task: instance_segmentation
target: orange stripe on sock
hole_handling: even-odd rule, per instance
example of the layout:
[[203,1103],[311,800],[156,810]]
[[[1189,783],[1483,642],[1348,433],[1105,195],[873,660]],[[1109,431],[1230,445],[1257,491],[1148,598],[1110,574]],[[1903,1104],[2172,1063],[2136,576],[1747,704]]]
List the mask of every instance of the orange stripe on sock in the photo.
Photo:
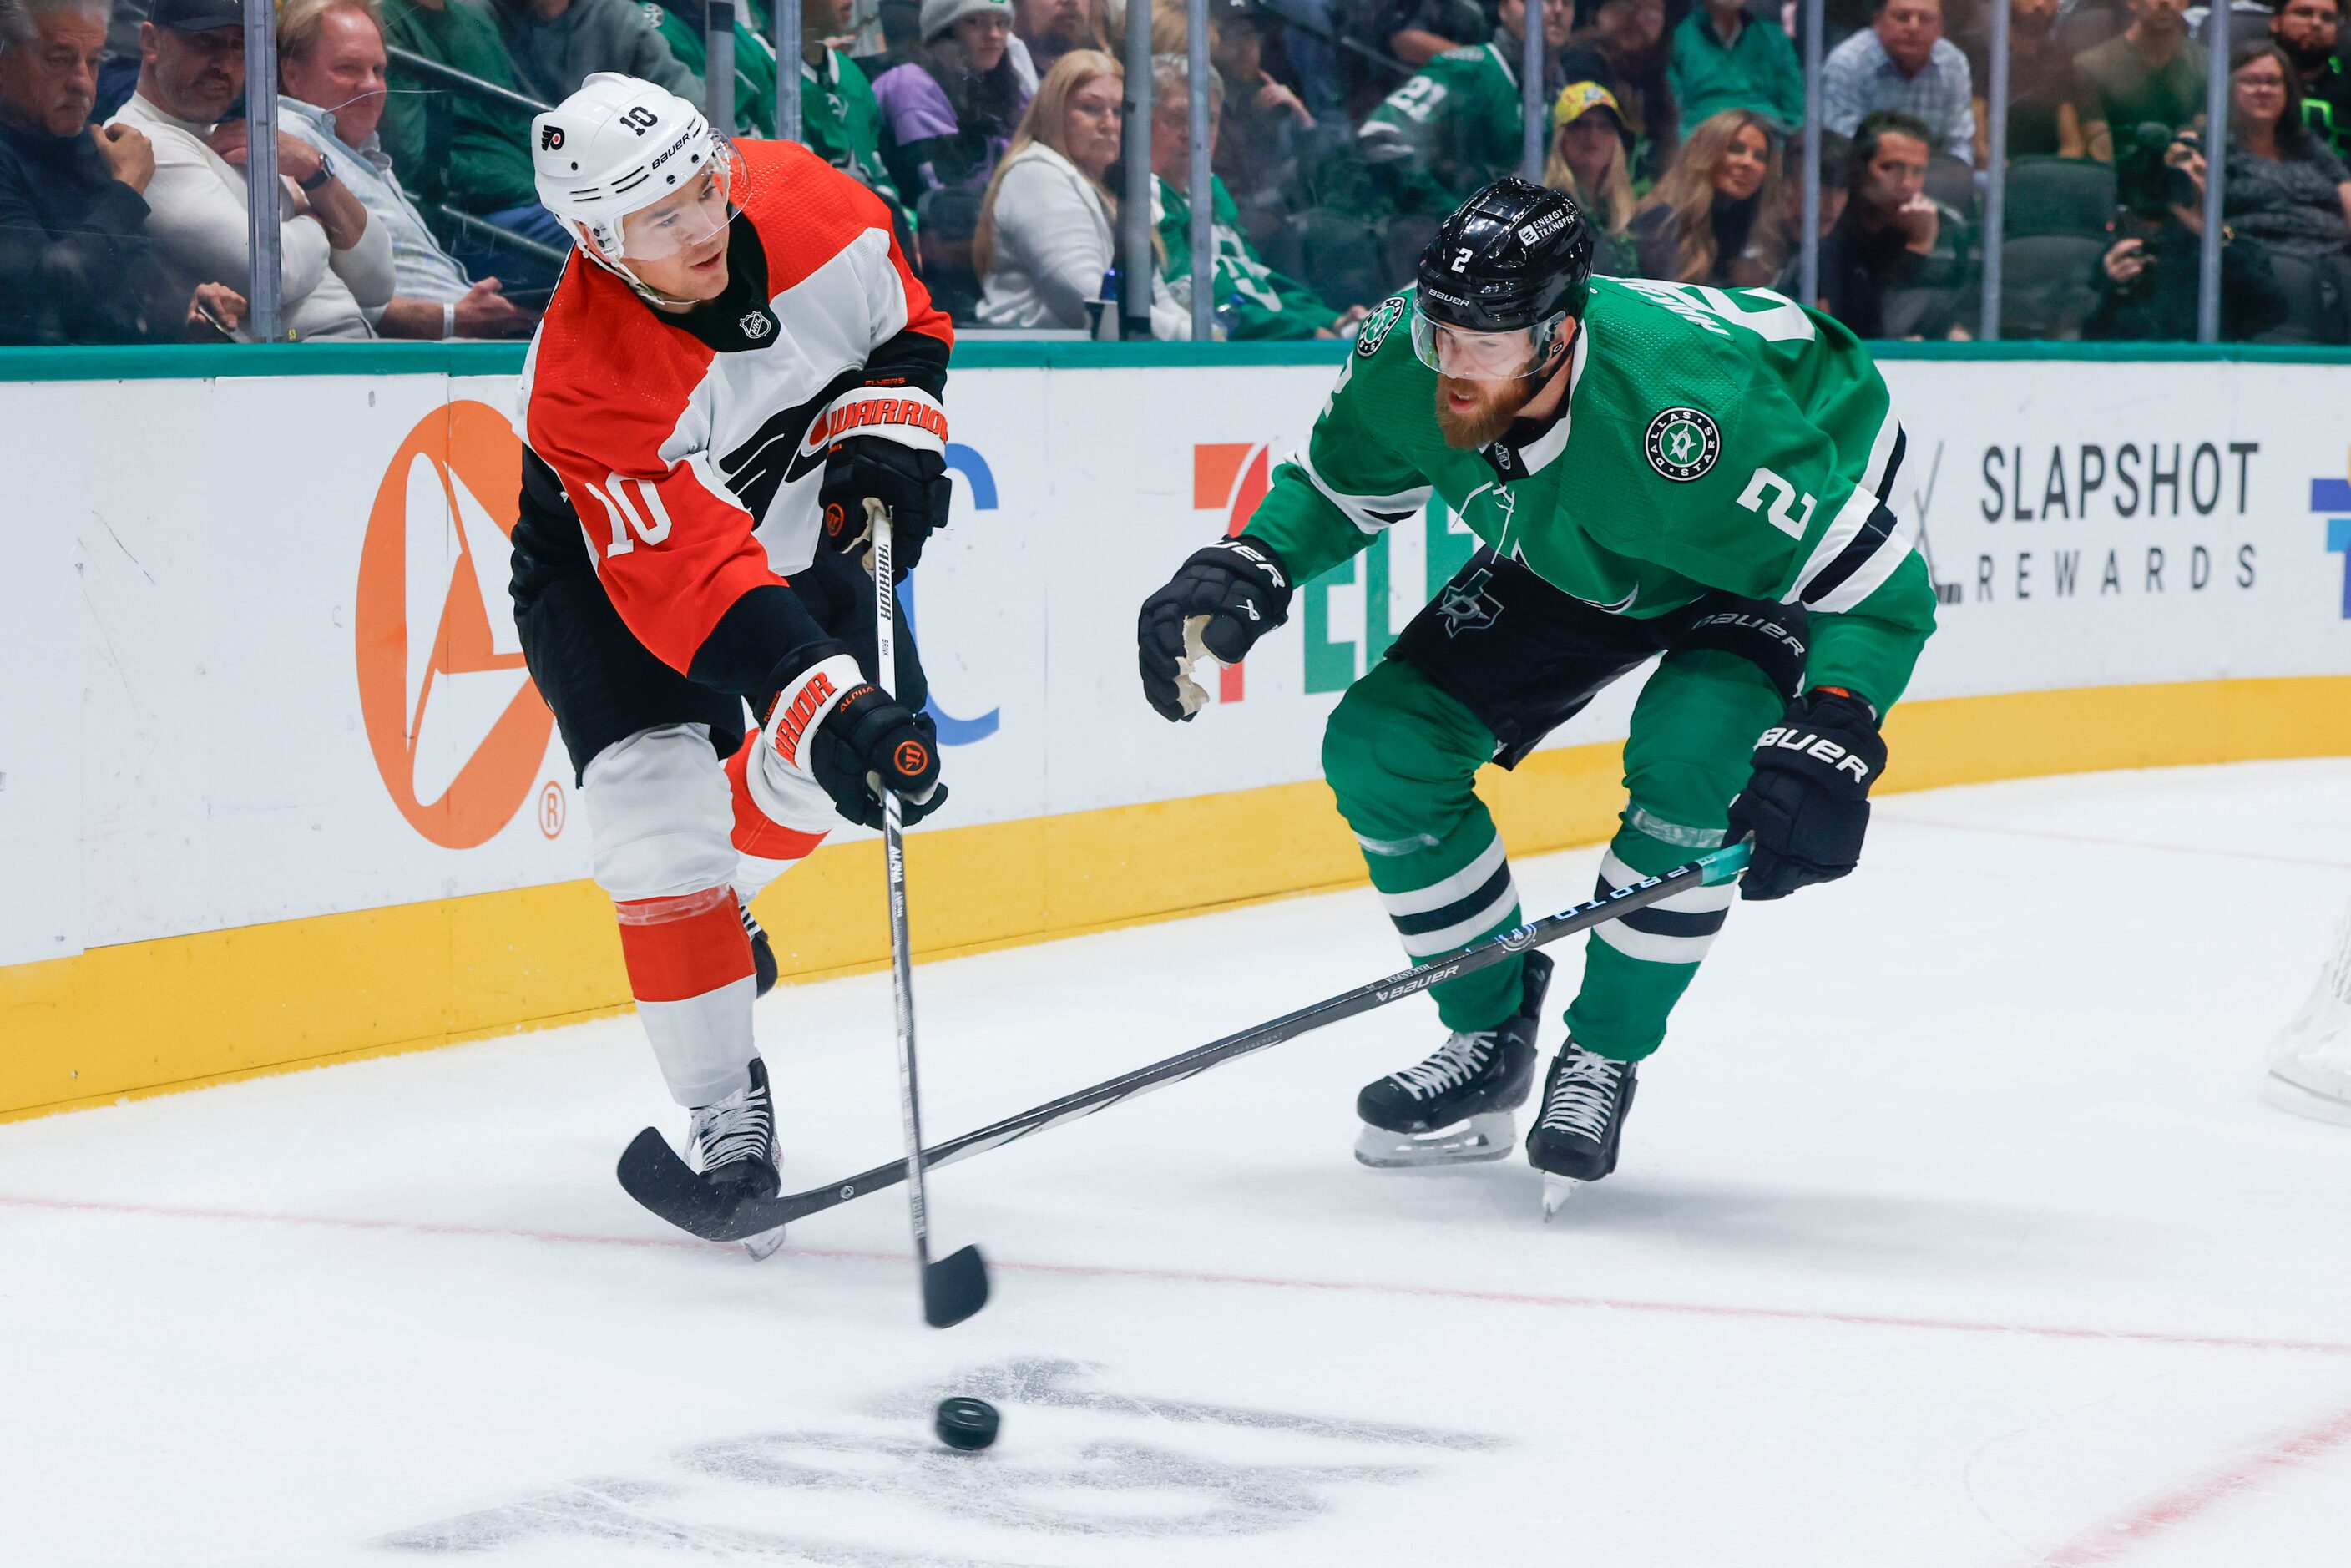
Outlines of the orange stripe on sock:
[[764,814],[750,797],[746,773],[752,750],[760,743],[760,731],[754,730],[724,766],[729,784],[734,822],[731,833],[731,843],[738,852],[770,861],[789,862],[803,858],[823,841],[825,831],[808,832],[777,823]]
[[640,1002],[680,1001],[696,998],[754,975],[751,947],[730,887],[680,897],[623,902],[614,904],[632,996]]

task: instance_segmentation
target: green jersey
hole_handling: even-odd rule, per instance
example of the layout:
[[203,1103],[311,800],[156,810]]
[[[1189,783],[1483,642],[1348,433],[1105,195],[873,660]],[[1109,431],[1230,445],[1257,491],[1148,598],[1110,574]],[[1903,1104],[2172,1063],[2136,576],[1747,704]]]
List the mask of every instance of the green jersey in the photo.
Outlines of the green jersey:
[[1300,583],[1349,559],[1387,527],[1439,499],[1484,545],[1521,562],[1558,590],[1614,614],[1651,618],[1686,606],[1710,591],[1808,605],[1813,612],[1807,685],[1848,687],[1884,713],[1899,696],[1933,625],[1935,597],[1911,525],[1883,504],[1904,443],[1883,381],[1850,330],[1771,291],[1595,277],[1573,350],[1563,412],[1546,427],[1521,421],[1496,444],[1477,451],[1448,447],[1435,419],[1436,378],[1411,345],[1411,294],[1390,298],[1367,319],[1302,452],[1280,466],[1246,531],[1274,548]]
[[1504,37],[1493,43],[1454,49],[1436,57],[1370,112],[1357,134],[1356,150],[1364,162],[1386,169],[1392,199],[1397,211],[1448,213],[1492,180],[1518,169],[1522,152],[1523,103],[1516,59],[1517,41]]
[[[1240,229],[1238,207],[1220,178],[1212,174],[1212,298],[1218,308],[1231,307],[1238,315],[1229,335],[1235,340],[1304,339],[1332,326],[1337,313],[1304,285],[1276,272],[1264,263]],[[1181,303],[1189,306],[1192,277],[1191,214],[1187,191],[1155,176],[1157,233],[1167,256],[1162,275]]]
[[[740,14],[734,26],[734,106],[737,134],[765,138],[774,137],[777,91],[776,59],[772,45],[753,28],[750,13]],[[698,14],[690,16],[647,0],[644,14],[679,61],[700,80],[707,77],[707,56],[703,17]]]
[[802,141],[818,155],[875,192],[905,220],[908,232],[914,232],[911,210],[906,207],[881,154],[880,110],[865,71],[835,49],[826,48],[822,68],[801,62]]

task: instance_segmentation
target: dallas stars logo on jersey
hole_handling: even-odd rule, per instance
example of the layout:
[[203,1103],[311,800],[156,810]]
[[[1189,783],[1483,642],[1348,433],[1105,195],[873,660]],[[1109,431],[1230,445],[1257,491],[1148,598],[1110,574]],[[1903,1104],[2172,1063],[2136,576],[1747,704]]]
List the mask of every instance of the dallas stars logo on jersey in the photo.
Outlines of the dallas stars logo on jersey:
[[1677,483],[1699,479],[1713,467],[1720,453],[1720,431],[1715,421],[1701,410],[1687,407],[1672,407],[1660,412],[1647,427],[1645,450],[1650,465],[1660,475]]

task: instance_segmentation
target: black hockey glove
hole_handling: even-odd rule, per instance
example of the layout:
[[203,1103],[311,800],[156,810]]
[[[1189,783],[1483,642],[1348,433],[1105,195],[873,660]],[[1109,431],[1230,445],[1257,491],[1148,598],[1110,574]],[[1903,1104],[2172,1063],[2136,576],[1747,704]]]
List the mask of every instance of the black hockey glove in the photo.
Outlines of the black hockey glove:
[[825,716],[818,729],[810,757],[810,772],[846,820],[878,830],[884,824],[881,790],[886,788],[900,795],[903,824],[912,825],[945,803],[949,791],[940,782],[935,724],[926,714],[914,714],[872,685],[861,684],[849,690]]
[[1887,753],[1869,705],[1834,688],[1815,688],[1792,701],[1781,724],[1766,730],[1756,744],[1752,776],[1729,810],[1729,841],[1753,834],[1753,857],[1741,883],[1743,899],[1777,899],[1804,886],[1842,877],[1856,866],[1871,811],[1866,794],[1884,768]]
[[854,434],[831,446],[818,496],[826,545],[843,553],[862,555],[870,528],[864,501],[877,500],[892,513],[893,579],[901,579],[917,564],[929,535],[947,523],[952,487],[942,456],[883,437]]
[[1244,534],[1201,549],[1188,558],[1170,581],[1143,602],[1138,627],[1140,669],[1145,698],[1155,711],[1171,721],[1190,719],[1207,701],[1207,692],[1191,678],[1192,666],[1206,656],[1228,666],[1240,663],[1259,638],[1285,621],[1293,589],[1285,567],[1271,547]]

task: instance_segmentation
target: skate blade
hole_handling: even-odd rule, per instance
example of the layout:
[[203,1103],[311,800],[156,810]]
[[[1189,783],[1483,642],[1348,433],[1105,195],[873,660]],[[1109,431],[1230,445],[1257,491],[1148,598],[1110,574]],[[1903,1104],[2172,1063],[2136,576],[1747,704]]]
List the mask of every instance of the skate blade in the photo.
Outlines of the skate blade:
[[770,1230],[762,1232],[744,1239],[740,1244],[747,1254],[755,1261],[763,1261],[781,1249],[786,1239],[786,1228],[779,1226]]
[[1382,1169],[1424,1168],[1500,1160],[1510,1156],[1515,1146],[1514,1123],[1510,1112],[1499,1112],[1473,1116],[1463,1123],[1426,1134],[1402,1134],[1366,1125],[1361,1131],[1353,1152],[1358,1162],[1369,1167]]
[[1548,1223],[1576,1190],[1585,1184],[1579,1179],[1544,1173],[1542,1203],[1544,1222]]
[[2351,1127],[2351,1103],[2317,1093],[2273,1071],[2266,1077],[2264,1083],[2265,1097],[2272,1105],[2300,1116]]

